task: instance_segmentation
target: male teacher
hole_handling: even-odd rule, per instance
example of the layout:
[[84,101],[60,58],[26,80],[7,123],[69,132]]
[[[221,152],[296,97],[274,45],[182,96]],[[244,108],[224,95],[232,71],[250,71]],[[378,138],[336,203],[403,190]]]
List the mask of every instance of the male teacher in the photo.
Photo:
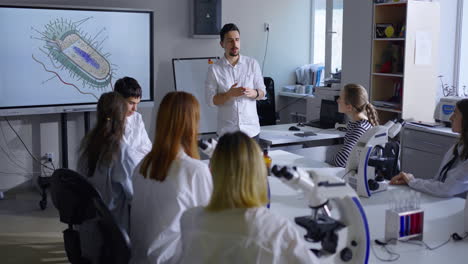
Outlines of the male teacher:
[[209,67],[205,85],[206,87],[205,93],[207,101],[212,106],[218,106],[218,116],[217,135],[221,136],[226,133],[240,130],[258,141],[260,130],[259,120],[256,107],[256,100],[262,100],[266,93],[265,87],[260,67],[256,60],[246,56],[240,55],[240,32],[238,28],[235,24],[230,23],[223,26],[220,32],[220,44],[224,51],[224,56]]

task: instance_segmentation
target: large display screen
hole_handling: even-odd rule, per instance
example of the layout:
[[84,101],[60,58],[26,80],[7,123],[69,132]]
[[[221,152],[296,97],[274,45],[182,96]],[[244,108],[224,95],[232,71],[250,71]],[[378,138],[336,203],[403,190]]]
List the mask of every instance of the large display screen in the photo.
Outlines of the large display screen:
[[153,11],[71,9],[32,7],[0,6],[0,79],[0,110],[21,108],[82,105],[95,104],[102,93],[112,91],[115,81],[121,77],[128,76],[135,78],[142,87],[142,101],[152,101],[153,81],[152,23],[153,19]]

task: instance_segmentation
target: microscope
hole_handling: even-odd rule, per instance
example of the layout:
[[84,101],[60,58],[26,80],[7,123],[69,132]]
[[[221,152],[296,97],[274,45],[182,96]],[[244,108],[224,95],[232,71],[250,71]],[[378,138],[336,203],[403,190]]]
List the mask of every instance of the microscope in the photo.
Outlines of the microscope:
[[468,193],[467,196],[465,198],[464,216],[464,230],[467,234],[468,232]]
[[198,140],[198,146],[200,150],[201,153],[205,154],[208,158],[208,159],[211,158],[212,155],[215,149],[217,144],[217,140],[214,138],[210,138],[208,139],[202,139]]
[[359,196],[365,197],[369,197],[374,193],[386,190],[388,186],[388,181],[395,175],[399,173],[398,163],[399,147],[398,142],[388,140],[395,137],[400,132],[403,120],[398,121],[388,121],[386,124],[374,127],[369,130],[361,137],[349,156],[344,175],[344,178],[349,185],[354,188]]
[[358,197],[355,191],[341,179],[333,175],[318,174],[311,171],[306,171],[300,168],[288,166],[282,166],[275,165],[272,169],[272,175],[276,176],[284,183],[294,189],[299,189],[303,191],[308,201],[309,206],[312,210],[312,214],[305,216],[295,218],[295,223],[306,229],[307,233],[304,237],[308,242],[320,243],[320,248],[311,250],[321,259],[321,263],[367,263],[369,259],[370,244],[369,231],[366,215]]

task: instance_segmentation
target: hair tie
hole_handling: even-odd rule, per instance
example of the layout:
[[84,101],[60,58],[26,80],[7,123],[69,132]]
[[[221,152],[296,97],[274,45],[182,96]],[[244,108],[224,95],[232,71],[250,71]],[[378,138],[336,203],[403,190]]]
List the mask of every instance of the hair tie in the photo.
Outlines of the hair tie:
[[362,111],[366,110],[366,108],[368,104],[369,103],[366,103],[358,107],[355,107],[355,108],[358,112],[362,112]]

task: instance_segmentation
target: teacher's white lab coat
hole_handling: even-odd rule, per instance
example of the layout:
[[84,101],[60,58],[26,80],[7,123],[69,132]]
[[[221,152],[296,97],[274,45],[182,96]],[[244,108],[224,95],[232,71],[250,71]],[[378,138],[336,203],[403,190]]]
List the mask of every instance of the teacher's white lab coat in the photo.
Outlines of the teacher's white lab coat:
[[262,207],[246,209],[231,209],[218,212],[210,212],[200,207],[187,210],[181,218],[182,243],[183,251],[180,263],[266,263],[270,264],[295,263],[319,263],[314,254],[309,250],[303,237],[299,233],[293,223],[287,219],[271,212],[266,208]]
[[133,148],[131,154],[136,161],[139,162],[150,152],[152,148],[152,144],[148,136],[141,114],[135,111],[132,115],[126,118],[125,130],[123,138],[123,141]]
[[[411,188],[436,196],[443,197],[450,197],[458,195],[462,196],[463,198],[467,195],[464,193],[468,191],[468,160],[462,160],[459,156],[448,172],[446,178],[444,182],[438,181],[439,176],[442,169],[454,156],[453,153],[453,149],[456,145],[450,148],[445,155],[443,159],[439,169],[437,173],[433,179],[424,179],[416,178],[410,181],[408,184]],[[458,149],[458,153],[462,152],[463,147],[459,145]]]
[[177,158],[171,164],[165,181],[161,182],[143,177],[139,172],[140,166],[136,168],[133,178],[133,183],[135,192],[132,204],[131,226],[132,258],[131,263],[176,263],[181,251],[180,240],[180,217],[187,208],[208,204],[212,191],[212,178],[207,165],[199,160],[191,158],[185,152],[180,151]]

